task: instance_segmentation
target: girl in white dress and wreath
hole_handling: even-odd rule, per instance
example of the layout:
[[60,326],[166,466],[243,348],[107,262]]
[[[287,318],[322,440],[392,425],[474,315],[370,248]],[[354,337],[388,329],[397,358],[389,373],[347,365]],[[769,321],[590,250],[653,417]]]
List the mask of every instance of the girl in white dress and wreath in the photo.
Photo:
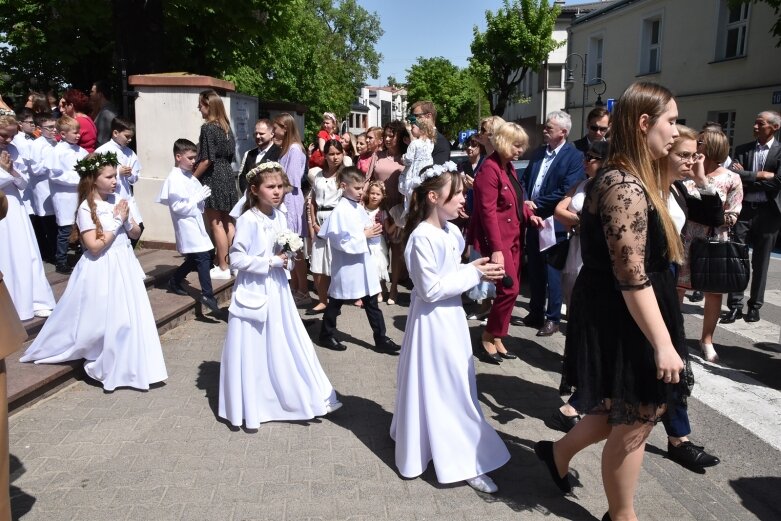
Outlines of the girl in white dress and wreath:
[[421,169],[416,180],[409,180],[410,194],[409,213],[405,230],[406,242],[404,256],[414,287],[398,366],[396,403],[390,433],[395,442],[395,461],[401,475],[408,478],[420,476],[432,460],[439,483],[465,481],[478,491],[490,493],[497,492],[497,485],[485,474],[505,464],[511,458],[507,448],[496,432],[485,420],[477,396],[474,365],[469,333],[460,295],[483,280],[499,281],[504,273],[502,266],[490,263],[485,257],[468,264],[460,264],[465,242],[457,226],[447,221],[457,217],[464,204],[463,185],[454,163]]
[[221,359],[218,415],[237,427],[244,423],[247,429],[258,429],[263,422],[307,420],[333,412],[342,405],[318,360],[312,343],[299,315],[288,283],[287,270],[292,269],[293,257],[303,245],[301,238],[288,229],[286,217],[277,209],[284,195],[287,178],[282,166],[274,161],[258,165],[247,173],[247,200],[236,225],[236,235],[230,251],[231,268],[238,271],[229,312],[228,328]]
[[80,178],[78,189],[79,205],[70,241],[80,240],[85,251],[70,277],[66,290],[40,332],[20,360],[24,362],[57,363],[84,358],[85,371],[89,377],[102,383],[105,390],[112,391],[119,386],[147,390],[151,384],[168,379],[155,321],[144,282],[145,274],[133,252],[130,239],[140,237],[140,227],[130,216],[128,201],[115,195],[118,159],[114,153],[89,155],[76,163],[75,170]]
[[6,218],[0,221],[0,238],[6,243],[0,250],[0,270],[5,276],[4,281],[21,320],[31,319],[35,316],[48,317],[55,305],[55,299],[46,277],[38,245],[33,228],[23,201],[22,195],[29,182],[26,165],[12,141],[17,132],[17,122],[11,110],[0,109],[0,179],[0,189],[7,195],[8,211]]
[[[384,235],[368,239],[369,250],[372,257],[375,261],[382,291],[378,297],[378,302],[382,302],[384,294],[387,294],[387,283],[390,279],[388,270],[389,264],[389,251]],[[386,217],[386,213],[382,208],[382,204],[385,198],[385,184],[379,181],[373,180],[367,183],[365,193],[363,199],[363,204],[373,223],[384,225]]]

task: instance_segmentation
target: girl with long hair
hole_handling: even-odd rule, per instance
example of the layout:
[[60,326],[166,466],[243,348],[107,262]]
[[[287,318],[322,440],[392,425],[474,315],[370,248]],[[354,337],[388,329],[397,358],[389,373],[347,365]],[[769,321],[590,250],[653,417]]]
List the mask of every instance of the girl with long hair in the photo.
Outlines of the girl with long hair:
[[57,363],[84,358],[84,370],[90,378],[102,383],[105,390],[111,391],[118,387],[149,389],[150,385],[165,380],[167,375],[158,333],[144,281],[145,274],[133,252],[130,239],[140,237],[141,229],[130,215],[128,202],[115,194],[118,162],[115,153],[89,155],[75,164],[80,178],[78,189],[79,204],[71,239],[81,241],[85,251],[76,265],[63,295],[36,338],[21,358],[21,362]]

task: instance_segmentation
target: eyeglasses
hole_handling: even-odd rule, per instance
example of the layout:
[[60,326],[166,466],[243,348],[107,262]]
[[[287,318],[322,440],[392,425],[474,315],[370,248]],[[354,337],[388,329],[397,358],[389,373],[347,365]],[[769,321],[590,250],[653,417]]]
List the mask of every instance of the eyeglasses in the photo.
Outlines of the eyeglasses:
[[604,158],[601,157],[588,154],[587,153],[584,157],[584,159],[587,161],[585,162],[600,161]]
[[406,119],[412,125],[416,125],[417,121],[417,118],[415,114],[409,114]]
[[34,125],[34,121],[32,120],[22,120],[21,123]]
[[52,131],[56,129],[56,126],[54,125],[44,125],[46,126],[41,126],[39,127],[43,130]]
[[596,125],[593,125],[589,126],[590,130],[594,132],[600,132],[604,133],[608,131],[609,127],[605,127]]
[[683,162],[694,162],[697,160],[698,154],[695,152],[681,152],[675,151],[674,154],[678,156],[681,160]]
[[475,148],[479,147],[479,144],[471,143],[470,143],[466,145],[466,148]]

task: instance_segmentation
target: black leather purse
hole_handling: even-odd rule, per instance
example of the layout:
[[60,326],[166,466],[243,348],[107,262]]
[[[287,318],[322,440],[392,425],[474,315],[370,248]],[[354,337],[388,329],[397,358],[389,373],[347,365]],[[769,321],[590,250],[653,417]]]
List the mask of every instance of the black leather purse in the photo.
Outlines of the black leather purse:
[[689,252],[689,258],[691,274],[691,285],[693,289],[711,293],[719,293],[740,292],[744,291],[748,284],[750,276],[749,249],[747,245],[731,240],[722,241],[714,237],[696,238],[692,241]]
[[546,262],[555,269],[562,270],[565,266],[569,250],[569,244],[570,240],[569,237],[561,241],[555,245],[544,251]]

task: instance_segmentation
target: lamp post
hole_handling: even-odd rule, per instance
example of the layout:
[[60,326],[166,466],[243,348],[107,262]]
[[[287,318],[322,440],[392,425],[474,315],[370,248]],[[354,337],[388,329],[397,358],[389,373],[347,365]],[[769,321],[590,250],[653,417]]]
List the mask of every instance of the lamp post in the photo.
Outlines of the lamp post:
[[587,97],[587,76],[588,53],[581,55],[577,53],[570,53],[565,60],[565,67],[567,72],[567,76],[565,82],[565,86],[570,90],[575,83],[574,75],[575,65],[571,66],[567,65],[572,58],[578,58],[580,62],[582,82],[582,95],[581,118],[581,129],[584,129],[585,118],[585,104]]

